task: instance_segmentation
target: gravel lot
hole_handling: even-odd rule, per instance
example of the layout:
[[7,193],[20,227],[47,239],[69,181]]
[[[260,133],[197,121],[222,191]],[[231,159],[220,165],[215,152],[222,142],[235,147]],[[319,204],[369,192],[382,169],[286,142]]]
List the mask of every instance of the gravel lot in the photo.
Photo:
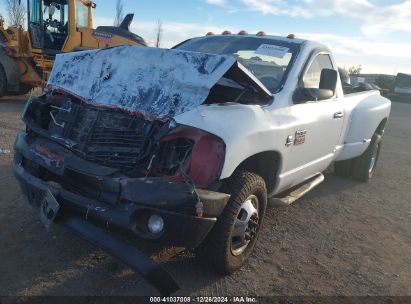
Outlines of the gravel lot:
[[[411,118],[411,103],[394,103],[387,131],[383,138],[383,145],[379,165],[374,177],[368,185],[337,177],[331,169],[326,173],[326,181],[310,193],[289,207],[269,207],[262,232],[255,253],[246,266],[231,276],[219,277],[209,272],[195,260],[192,253],[185,251],[173,257],[163,254],[164,265],[175,277],[182,288],[176,295],[407,295],[411,295]],[[11,168],[12,154],[0,156],[0,295],[157,295],[156,291],[137,274],[125,265],[60,227],[55,227],[48,233],[38,220],[37,213],[26,202],[13,176]],[[11,149],[16,134],[23,126],[18,116],[24,104],[23,98],[13,100],[0,98],[0,148]]]

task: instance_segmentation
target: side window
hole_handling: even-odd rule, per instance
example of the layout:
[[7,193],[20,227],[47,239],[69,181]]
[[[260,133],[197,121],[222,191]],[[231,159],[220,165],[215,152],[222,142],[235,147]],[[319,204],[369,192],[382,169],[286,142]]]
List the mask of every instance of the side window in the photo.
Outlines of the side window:
[[82,1],[78,0],[76,2],[76,24],[77,28],[86,28],[88,25],[88,9],[87,7]]
[[324,68],[330,69],[334,69],[333,68],[332,62],[329,55],[327,54],[319,54],[314,60],[309,68],[306,72],[303,78],[304,87],[307,88],[319,88],[321,72]]
[[29,21],[30,25],[29,30],[32,46],[35,48],[43,48],[43,40],[42,17],[42,1],[29,1],[29,6],[30,4],[29,10],[30,14],[29,17]]
[[41,14],[42,10],[41,5],[41,1],[30,1],[30,18],[29,20],[31,24],[41,25]]

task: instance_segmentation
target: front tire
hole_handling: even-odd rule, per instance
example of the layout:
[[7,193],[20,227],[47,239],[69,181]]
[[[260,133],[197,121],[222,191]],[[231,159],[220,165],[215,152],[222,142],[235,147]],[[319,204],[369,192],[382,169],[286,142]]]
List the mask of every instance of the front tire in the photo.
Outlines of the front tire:
[[208,266],[212,267],[217,272],[224,274],[229,274],[240,268],[245,262],[253,250],[259,234],[262,225],[267,203],[267,192],[265,182],[259,175],[245,171],[238,171],[224,185],[222,192],[231,194],[230,199],[214,227],[198,250],[200,257],[206,261]]

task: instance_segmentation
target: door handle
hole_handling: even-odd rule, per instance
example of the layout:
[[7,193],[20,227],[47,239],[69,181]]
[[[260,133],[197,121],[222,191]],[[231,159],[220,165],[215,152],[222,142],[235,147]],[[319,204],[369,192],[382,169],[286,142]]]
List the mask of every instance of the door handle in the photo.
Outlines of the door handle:
[[334,113],[334,116],[332,116],[336,119],[339,119],[343,117],[344,115],[342,111],[341,111]]

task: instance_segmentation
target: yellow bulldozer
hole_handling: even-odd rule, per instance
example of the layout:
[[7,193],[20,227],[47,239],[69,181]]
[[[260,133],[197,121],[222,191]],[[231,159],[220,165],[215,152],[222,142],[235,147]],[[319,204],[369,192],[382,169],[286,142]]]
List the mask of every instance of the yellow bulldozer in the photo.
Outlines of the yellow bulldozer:
[[27,0],[27,16],[28,22],[27,31],[17,27],[4,28],[4,20],[0,20],[0,96],[25,94],[35,87],[41,86],[46,83],[54,62],[55,56],[60,53],[78,51],[97,48],[109,47],[122,44],[147,46],[144,39],[130,31],[129,27],[134,14],[127,15],[119,26],[100,26],[93,30],[93,10],[97,5],[91,0]]

